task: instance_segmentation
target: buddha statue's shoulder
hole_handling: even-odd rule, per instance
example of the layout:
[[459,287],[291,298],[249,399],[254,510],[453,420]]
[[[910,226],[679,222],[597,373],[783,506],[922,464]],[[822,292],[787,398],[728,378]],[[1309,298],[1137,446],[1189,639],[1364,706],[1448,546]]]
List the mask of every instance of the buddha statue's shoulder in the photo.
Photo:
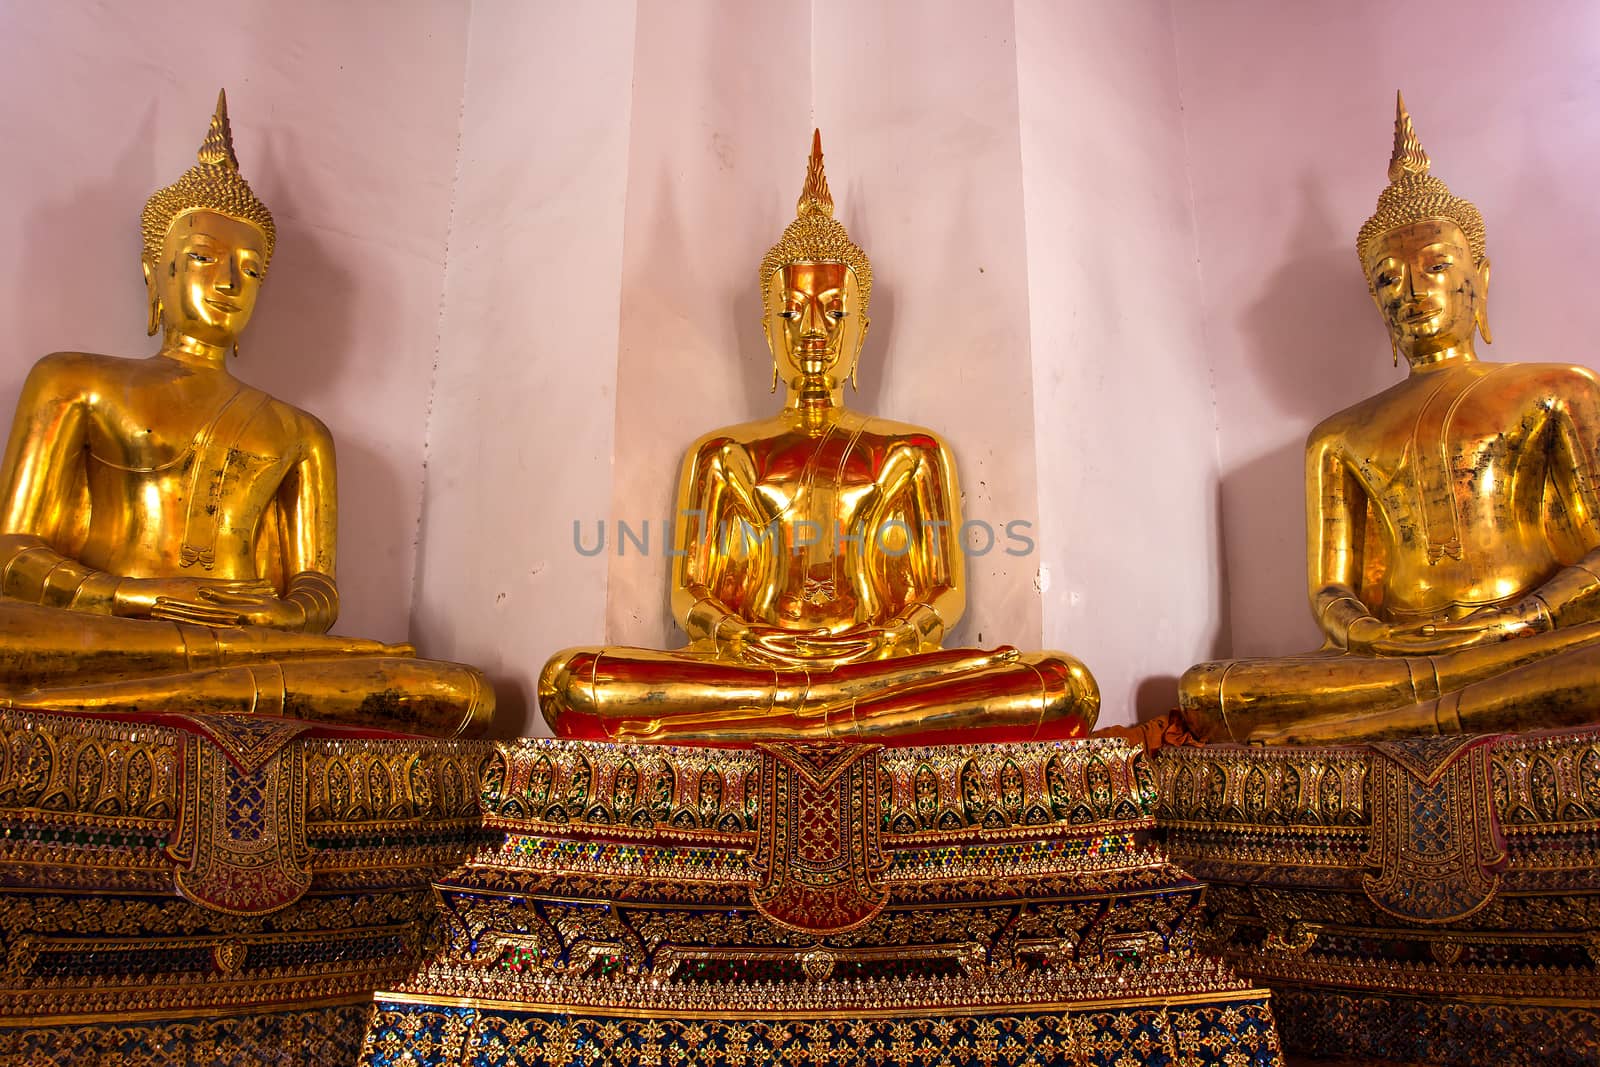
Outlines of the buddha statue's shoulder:
[[933,430],[920,426],[874,416],[863,417],[860,429],[860,437],[888,446],[907,448],[947,456],[951,455],[949,447],[942,437]]
[[1315,425],[1307,436],[1307,451],[1331,450],[1338,451],[1354,437],[1363,436],[1374,431],[1379,431],[1389,422],[1407,417],[1401,412],[1409,406],[1410,395],[1416,392],[1413,379],[1406,379],[1377,394],[1365,398],[1325,418]]
[[1600,418],[1600,376],[1587,367],[1561,363],[1483,362],[1473,366],[1474,378],[1469,389],[1463,389],[1460,403],[1465,405],[1457,419],[1467,417],[1470,425],[1509,427],[1545,412],[1566,410],[1586,425]]
[[1486,364],[1492,376],[1496,393],[1507,392],[1521,399],[1540,401],[1584,400],[1592,403],[1600,398],[1600,375],[1588,367],[1559,363],[1502,363]]
[[28,383],[30,389],[45,389],[58,394],[97,389],[106,385],[132,382],[149,375],[145,360],[74,351],[57,351],[38,359],[29,372]]

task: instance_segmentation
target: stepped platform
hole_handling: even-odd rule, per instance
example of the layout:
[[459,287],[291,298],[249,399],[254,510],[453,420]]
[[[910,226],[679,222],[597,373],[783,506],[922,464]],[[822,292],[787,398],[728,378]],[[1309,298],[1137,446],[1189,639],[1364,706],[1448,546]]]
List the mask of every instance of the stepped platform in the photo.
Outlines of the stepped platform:
[[373,990],[397,982],[418,965],[436,914],[431,880],[454,866],[480,842],[479,777],[491,745],[441,741],[259,716],[205,715],[116,716],[43,714],[0,710],[0,1062],[24,1064],[334,1064],[354,1062]]
[[815,1064],[1152,1065],[1267,1065],[1281,1062],[1269,998],[1194,946],[1204,887],[1150,844],[1156,786],[1139,751],[1112,740],[893,748],[851,743],[775,743],[737,748],[524,740],[499,744],[484,773],[484,819],[493,839],[435,885],[444,914],[440,945],[415,973],[377,994],[360,1061],[371,1067],[471,1065]]
[[1161,750],[1155,758],[1163,842],[1176,861],[1207,882],[1207,943],[1246,977],[1269,987],[1289,1053],[1350,1062],[1412,1064],[1574,1065],[1600,1063],[1600,726],[1539,733],[1445,736],[1327,747],[1225,745]]

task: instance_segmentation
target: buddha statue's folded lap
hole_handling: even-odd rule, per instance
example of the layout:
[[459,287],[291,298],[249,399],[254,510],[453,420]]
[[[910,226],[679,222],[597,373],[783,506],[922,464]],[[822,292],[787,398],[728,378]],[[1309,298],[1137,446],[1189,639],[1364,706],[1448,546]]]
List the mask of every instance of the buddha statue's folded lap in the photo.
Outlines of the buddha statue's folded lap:
[[410,647],[327,635],[338,613],[334,451],[329,433],[317,419],[235,379],[225,365],[251,315],[276,244],[273,217],[240,174],[222,97],[195,166],[149,199],[143,215],[143,265],[150,301],[149,333],[163,332],[161,351],[144,360],[59,352],[36,363],[23,387],[0,476],[0,690],[5,701],[39,708],[120,711],[259,711],[445,734],[481,730],[493,708],[492,691],[473,667],[415,659]]
[[1181,703],[1190,724],[1218,739],[1315,742],[1423,733],[1565,725],[1600,718],[1600,383],[1591,370],[1565,365],[1484,363],[1474,355],[1475,333],[1490,341],[1487,314],[1489,267],[1480,213],[1433,176],[1401,101],[1388,185],[1357,241],[1372,296],[1387,324],[1396,354],[1410,362],[1407,380],[1326,420],[1309,435],[1306,468],[1308,568],[1312,609],[1328,641],[1322,650],[1300,656],[1201,664],[1181,679]]
[[842,385],[853,379],[867,328],[872,279],[869,261],[834,218],[817,138],[795,220],[760,265],[764,324],[774,363],[774,389],[780,376],[788,387],[785,407],[772,418],[708,433],[689,450],[680,478],[673,609],[691,641],[676,651],[617,648],[574,649],[551,659],[538,691],[543,714],[560,737],[741,741],[777,737],[886,737],[1001,739],[1081,735],[1093,724],[1099,701],[1094,680],[1080,663],[1059,653],[942,649],[940,642],[965,609],[965,570],[956,534],[961,527],[955,467],[950,451],[934,433],[847,410]]

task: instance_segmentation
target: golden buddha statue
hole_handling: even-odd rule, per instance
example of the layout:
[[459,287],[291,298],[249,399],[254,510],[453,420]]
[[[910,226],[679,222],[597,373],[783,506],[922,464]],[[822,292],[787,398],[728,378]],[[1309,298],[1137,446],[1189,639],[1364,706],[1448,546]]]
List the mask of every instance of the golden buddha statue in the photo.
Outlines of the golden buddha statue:
[[1373,300],[1387,324],[1396,356],[1411,365],[1406,380],[1325,420],[1308,437],[1306,490],[1309,584],[1312,610],[1327,639],[1321,651],[1293,657],[1206,663],[1190,669],[1180,682],[1180,703],[1190,727],[1217,740],[1317,743],[1421,734],[1568,725],[1600,718],[1600,392],[1594,372],[1574,365],[1482,363],[1473,349],[1476,332],[1491,341],[1486,308],[1490,266],[1480,212],[1434,176],[1400,99],[1389,182],[1356,242]]
[[273,218],[240,173],[222,95],[194,167],[150,198],[142,214],[143,271],[149,293],[149,334],[164,331],[161,351],[142,361],[64,351],[36,363],[22,389],[0,476],[4,507],[0,541],[0,700],[15,706],[131,713],[253,711],[441,734],[481,731],[493,710],[492,690],[473,667],[417,660],[411,648],[325,634],[337,617],[335,464],[331,435],[318,419],[233,378],[225,364],[252,312],[276,244]]
[[747,739],[916,736],[929,741],[957,735],[966,740],[1082,736],[1098,711],[1098,686],[1081,663],[1058,653],[1023,654],[1009,647],[987,650],[941,649],[941,640],[965,610],[965,576],[955,464],[947,446],[931,431],[864,415],[844,407],[844,382],[855,381],[873,281],[869,261],[834,217],[817,134],[796,216],[760,265],[763,323],[773,360],[773,391],[781,376],[787,387],[786,405],[773,417],[708,433],[689,448],[680,477],[672,607],[690,640],[683,649],[585,648],[563,651],[547,664],[538,687],[542,712],[557,736],[590,739],[743,741]]

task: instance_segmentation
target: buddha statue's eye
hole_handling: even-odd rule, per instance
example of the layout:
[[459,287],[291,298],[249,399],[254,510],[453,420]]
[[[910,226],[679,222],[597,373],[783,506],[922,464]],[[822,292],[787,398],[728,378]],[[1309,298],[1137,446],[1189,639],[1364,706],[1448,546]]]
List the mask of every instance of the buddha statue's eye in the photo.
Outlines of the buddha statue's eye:
[[1396,280],[1391,274],[1384,272],[1377,275],[1375,280],[1378,287],[1387,287],[1394,284]]
[[787,320],[798,320],[800,317],[800,312],[796,310],[784,310],[779,313],[781,317]]
[[832,310],[827,313],[829,317],[835,320],[841,320],[846,316],[846,312],[842,310]]
[[1428,268],[1430,273],[1438,274],[1446,272],[1451,265],[1448,261],[1444,262],[1436,263]]
[[243,273],[255,279],[259,279],[261,276],[260,271],[256,268],[250,266],[246,266],[242,268]]
[[203,264],[213,262],[213,258],[202,253],[192,251],[187,254],[189,259],[194,262]]

